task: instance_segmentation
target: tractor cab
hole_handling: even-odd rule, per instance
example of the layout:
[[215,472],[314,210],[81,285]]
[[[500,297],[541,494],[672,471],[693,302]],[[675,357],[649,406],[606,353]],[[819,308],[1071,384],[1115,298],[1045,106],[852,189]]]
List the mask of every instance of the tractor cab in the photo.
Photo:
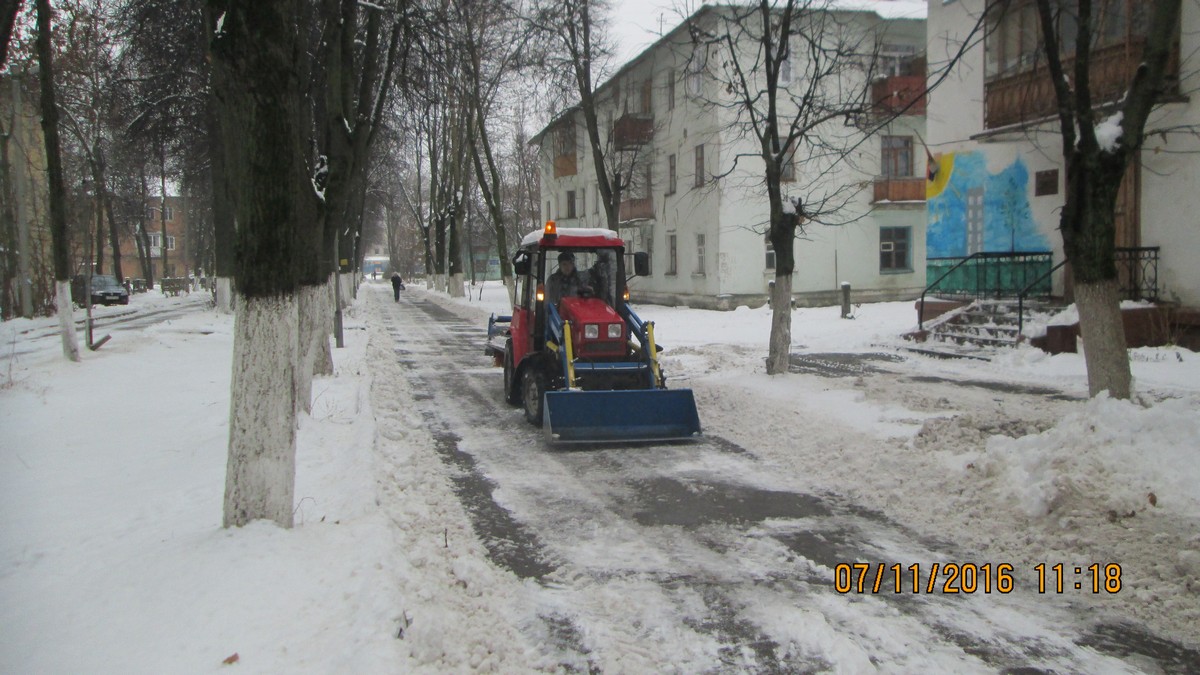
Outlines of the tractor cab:
[[516,283],[514,308],[511,317],[493,317],[490,322],[488,352],[503,362],[505,399],[524,406],[527,420],[544,428],[551,441],[604,441],[690,438],[701,433],[691,390],[668,391],[657,359],[659,348],[654,342],[652,323],[643,322],[628,305],[626,259],[632,258],[634,276],[649,274],[648,254],[625,255],[623,241],[611,229],[558,229],[551,220],[544,229],[526,235],[512,261]]

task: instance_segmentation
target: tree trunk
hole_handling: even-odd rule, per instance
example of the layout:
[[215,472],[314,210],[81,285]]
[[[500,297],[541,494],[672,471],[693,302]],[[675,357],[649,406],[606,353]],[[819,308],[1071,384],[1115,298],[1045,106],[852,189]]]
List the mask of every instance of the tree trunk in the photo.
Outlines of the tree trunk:
[[1120,308],[1119,283],[1114,279],[1098,282],[1080,281],[1075,281],[1075,298],[1078,310],[1088,378],[1090,397],[1106,390],[1112,398],[1127,399],[1131,396],[1132,379],[1124,329]]
[[168,268],[168,251],[167,212],[168,206],[166,188],[165,169],[165,145],[160,143],[159,153],[160,171],[160,189],[161,193],[160,216],[161,235],[160,248],[162,265],[160,271],[160,278],[166,278],[171,275]]
[[782,374],[788,372],[791,342],[792,298],[792,274],[776,275],[770,295],[772,311],[772,319],[769,343],[769,353],[767,363],[767,373],[771,375]]
[[97,186],[97,193],[93,198],[92,203],[95,220],[95,236],[94,245],[95,263],[94,274],[99,275],[104,274],[104,249],[105,234],[103,204],[99,196],[99,187]]
[[142,256],[141,263],[147,291],[154,287],[154,278],[152,252],[148,230],[146,214],[149,196],[147,180],[144,163],[139,168],[139,172],[141,191],[138,213],[138,231],[135,235],[139,241],[139,255]]
[[327,308],[326,298],[329,294],[324,284],[302,285],[297,293],[299,318],[299,363],[295,375],[295,383],[297,412],[312,413],[312,382],[315,363],[320,350],[320,341],[329,342],[324,312]]
[[[214,68],[211,72],[210,94],[207,101],[207,121],[210,145],[210,167],[214,247],[213,274],[216,280],[216,308],[219,313],[228,314],[232,312],[232,278],[235,263],[236,211],[233,201],[235,195],[229,184],[229,174],[225,166],[224,141],[218,117],[216,92],[223,89],[224,83],[217,80],[226,76],[224,69]],[[216,21],[210,7],[206,4],[204,14],[206,34],[214,34]],[[206,48],[211,59],[211,45]]]
[[79,347],[73,324],[70,286],[70,261],[66,217],[66,196],[59,137],[59,113],[55,98],[51,21],[52,11],[48,0],[36,0],[37,26],[36,43],[39,65],[42,123],[46,157],[51,241],[56,287],[56,307],[60,325],[64,356],[70,361],[80,361]]
[[323,321],[323,338],[318,341],[318,350],[312,370],[314,375],[328,376],[334,374],[334,369],[331,344],[329,338],[333,331],[333,318],[336,307],[335,288],[332,272],[327,278],[323,291],[321,313],[320,315]]
[[237,210],[236,303],[227,475],[224,509],[224,526],[239,526],[263,517],[290,528],[294,520],[296,371],[300,348],[298,298],[300,266],[297,251],[316,223],[316,198],[305,162],[307,126],[303,120],[304,99],[300,88],[303,52],[298,46],[295,17],[302,13],[301,0],[258,0],[252,3],[226,3],[221,0],[208,0],[212,16],[224,15],[223,30],[212,34],[213,67],[223,69],[215,93],[227,168]]
[[224,504],[224,527],[241,526],[264,517],[288,528],[293,522],[296,429],[293,378],[297,356],[297,302],[295,294],[277,297],[239,297],[235,317],[235,325],[229,445]]

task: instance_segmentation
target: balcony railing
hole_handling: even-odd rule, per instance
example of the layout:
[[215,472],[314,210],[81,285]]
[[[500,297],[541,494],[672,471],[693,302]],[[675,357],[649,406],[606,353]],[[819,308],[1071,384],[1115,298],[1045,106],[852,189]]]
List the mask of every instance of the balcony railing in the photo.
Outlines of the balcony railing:
[[1141,301],[1158,302],[1158,275],[1159,247],[1124,247],[1115,249],[1115,258],[1120,284],[1120,291],[1122,299]]
[[[1018,74],[998,77],[985,82],[985,127],[991,129],[1043,118],[1054,114],[1057,109],[1057,99],[1043,55],[1037,54],[1040,61],[1033,69]],[[1126,42],[1098,48],[1090,53],[1089,85],[1093,102],[1097,105],[1118,100],[1123,96],[1142,60],[1145,42],[1145,37],[1136,37]],[[1167,69],[1166,94],[1178,94],[1179,52],[1177,46],[1172,52]],[[1074,56],[1063,59],[1064,72],[1074,73]]]
[[874,183],[874,192],[873,203],[900,202],[924,202],[926,198],[926,182],[924,178],[890,178],[882,177],[876,179]]
[[654,130],[654,119],[652,115],[628,113],[617,119],[614,124],[613,137],[616,150],[632,150],[649,143],[653,140]]
[[872,100],[878,112],[885,114],[895,114],[903,111],[903,114],[924,116],[926,112],[926,99],[925,92],[926,84],[925,75],[899,75],[877,80],[872,83]]
[[653,219],[655,215],[653,201],[651,197],[645,198],[636,198],[626,199],[621,202],[619,212],[619,220],[626,221],[638,219]]

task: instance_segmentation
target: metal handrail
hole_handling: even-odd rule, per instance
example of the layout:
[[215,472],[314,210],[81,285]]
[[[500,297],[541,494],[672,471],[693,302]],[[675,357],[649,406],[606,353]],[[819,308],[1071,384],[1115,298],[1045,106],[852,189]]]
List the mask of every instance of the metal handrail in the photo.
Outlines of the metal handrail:
[[[1022,251],[1000,252],[986,252],[980,251],[961,259],[925,288],[920,296],[919,305],[919,330],[923,330],[924,318],[924,308],[926,295],[936,287],[952,273],[973,260],[986,259],[992,259],[1001,260],[1009,258],[1020,258],[1030,256],[1040,256],[1053,255],[1048,251]],[[946,260],[955,259],[954,257],[933,257],[926,260]]]
[[920,297],[918,313],[919,317],[919,323],[918,330],[923,331],[924,315],[924,307],[926,294],[944,280],[951,273],[971,260],[984,256],[983,252],[977,252],[965,258],[953,266],[944,273],[935,281],[924,289]]
[[1023,334],[1023,314],[1024,300],[1029,291],[1031,290],[1069,262],[1069,259],[1064,259],[1023,289],[1018,296],[1018,337]]

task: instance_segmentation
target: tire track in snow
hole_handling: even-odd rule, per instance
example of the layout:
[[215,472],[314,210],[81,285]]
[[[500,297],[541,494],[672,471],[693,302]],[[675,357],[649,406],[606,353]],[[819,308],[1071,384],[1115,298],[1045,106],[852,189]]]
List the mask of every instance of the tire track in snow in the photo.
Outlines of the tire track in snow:
[[[958,670],[1019,669],[1042,663],[1070,669],[1124,666],[1097,653],[1067,626],[1050,633],[1006,615],[1022,608],[1007,603],[1000,613],[977,599],[945,604],[925,596],[851,597],[834,595],[827,575],[838,561],[948,558],[947,547],[917,539],[882,516],[829,497],[809,497],[826,511],[815,515],[772,513],[785,491],[765,499],[761,487],[737,491],[718,470],[679,471],[680,464],[724,464],[713,457],[735,457],[741,470],[758,461],[744,449],[717,436],[689,446],[640,446],[630,451],[607,449],[578,452],[546,451],[539,434],[502,401],[495,373],[484,367],[463,367],[482,346],[482,330],[432,301],[406,299],[398,309],[407,330],[417,333],[400,356],[422,388],[430,419],[452,438],[454,451],[442,454],[448,464],[479,473],[489,484],[489,503],[519,525],[517,514],[536,514],[536,528],[520,527],[510,539],[535,530],[545,536],[537,544],[542,560],[557,557],[554,570],[534,576],[548,592],[577,603],[540,616],[576,658],[572,669],[631,668],[631,662],[617,659],[610,652],[630,650],[640,666],[679,668],[681,662],[646,652],[642,645],[656,641],[647,632],[690,631],[692,640],[714,639],[691,655],[701,664],[706,646],[710,660],[703,670],[785,672],[825,669],[831,665],[822,654],[781,645],[769,636],[771,622],[746,599],[765,597],[785,610],[815,606],[826,629],[875,661],[874,649],[897,659],[876,643],[893,638],[864,623],[885,622],[918,635],[906,651],[955,663]],[[648,602],[682,609],[662,625],[613,631],[614,616],[604,614],[606,596],[625,584],[651,590]],[[652,560],[590,559],[578,533],[590,524],[603,529],[604,538]],[[809,566],[781,570],[772,556],[799,559]],[[678,502],[672,507],[648,503],[674,492]],[[491,536],[485,517],[475,523],[481,539]],[[1037,612],[1053,626],[1054,610]],[[692,500],[679,487],[703,491]],[[802,520],[786,528],[774,520]],[[541,598],[549,607],[562,598]]]

